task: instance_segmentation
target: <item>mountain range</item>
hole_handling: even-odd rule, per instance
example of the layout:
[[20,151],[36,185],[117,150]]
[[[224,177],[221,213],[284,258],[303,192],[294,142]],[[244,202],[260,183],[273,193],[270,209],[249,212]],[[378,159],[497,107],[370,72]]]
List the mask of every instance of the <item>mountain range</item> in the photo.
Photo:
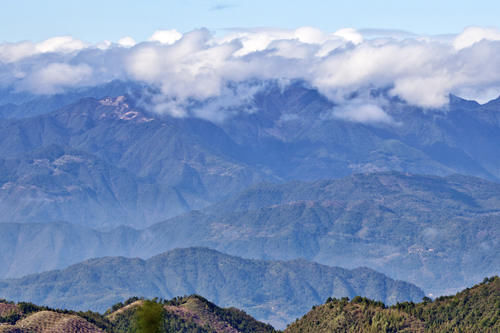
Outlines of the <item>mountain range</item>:
[[[338,117],[338,106],[302,82],[294,82],[285,87],[269,81],[248,101],[230,111],[227,118],[179,117],[152,112],[146,101],[150,92],[139,84],[114,81],[106,85],[74,91],[52,96],[34,96],[3,90],[0,95],[0,107],[4,116],[0,121],[0,147],[2,171],[0,198],[1,222],[39,222],[66,221],[100,228],[124,225],[143,227],[190,210],[203,208],[258,183],[339,178],[355,173],[393,170],[418,174],[448,175],[458,173],[494,180],[500,179],[500,159],[496,145],[500,138],[500,119],[497,99],[483,105],[451,96],[448,107],[436,110],[422,110],[392,97],[384,110],[392,121],[384,122],[355,121]],[[218,101],[194,103],[201,109],[217,105]],[[386,93],[373,90],[374,95]]]
[[[376,89],[346,97],[345,103],[361,108],[357,112],[337,104],[303,82],[247,82],[252,96],[238,96],[246,87],[234,87],[234,100],[219,98],[189,101],[185,115],[176,115],[170,104],[160,112],[155,100],[159,91],[135,82],[114,81],[101,86],[76,89],[53,95],[34,95],[0,87],[0,278],[13,278],[65,267],[90,258],[109,256],[139,257],[138,262],[174,248],[197,246],[209,247],[230,255],[262,260],[295,260],[299,258],[330,266],[369,267],[398,280],[404,280],[421,287],[432,296],[454,293],[471,285],[484,277],[499,273],[500,228],[498,222],[500,211],[500,156],[497,145],[500,140],[500,98],[483,105],[451,95],[447,106],[439,109],[424,109],[410,105],[390,94],[390,90]],[[363,117],[364,106],[356,103],[363,99],[381,101],[378,111],[383,117]]]
[[248,258],[287,260],[303,258],[324,264],[352,268],[363,266],[371,267],[392,277],[414,283],[434,295],[449,294],[473,284],[483,276],[498,274],[500,265],[498,256],[500,233],[498,221],[500,190],[500,184],[476,178],[457,175],[446,177],[412,175],[393,172],[358,174],[335,180],[258,185],[228,199],[203,210],[190,212],[143,229],[119,227],[104,232],[83,226],[61,222],[40,224],[5,223],[0,225],[0,277],[15,277],[55,269],[59,269],[86,259],[102,256],[119,256],[147,258],[178,247],[201,246]]
[[176,296],[199,294],[220,305],[241,308],[260,320],[271,323],[276,327],[282,327],[307,311],[312,305],[321,303],[328,297],[351,297],[361,295],[392,304],[404,301],[420,301],[424,296],[423,291],[414,285],[400,281],[395,281],[379,273],[367,268],[349,270],[337,267],[324,266],[303,260],[285,261],[268,261],[244,259],[203,248],[189,248],[170,251],[146,260],[120,257],[108,257],[90,260],[69,267],[63,270],[48,272],[12,280],[0,280],[0,297],[17,301],[26,301],[58,308],[68,308],[85,311],[89,309],[103,312],[114,304],[134,296],[171,298]]

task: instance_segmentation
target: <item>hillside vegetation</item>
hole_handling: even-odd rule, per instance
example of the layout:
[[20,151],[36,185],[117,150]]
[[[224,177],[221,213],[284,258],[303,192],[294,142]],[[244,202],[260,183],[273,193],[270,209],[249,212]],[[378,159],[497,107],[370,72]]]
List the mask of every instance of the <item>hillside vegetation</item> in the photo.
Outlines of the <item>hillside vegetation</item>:
[[99,318],[100,314],[82,313],[77,313],[72,311],[62,310],[56,310],[24,302],[16,304],[12,302],[8,302],[4,300],[0,300],[0,332],[3,333],[104,333],[103,329],[95,325],[96,321],[92,318]]
[[22,303],[16,304],[5,301],[0,301],[0,305],[12,307],[12,313],[0,313],[0,333],[130,333],[174,333],[178,332],[193,333],[268,333],[275,332],[272,326],[259,322],[244,312],[235,308],[224,309],[219,307],[200,296],[194,295],[186,297],[180,297],[170,300],[144,300],[136,298],[132,298],[122,303],[117,303],[104,314],[89,312],[77,312],[65,310],[59,310],[42,307],[29,303]]
[[389,307],[380,302],[376,302],[362,297],[357,297],[350,301],[346,298],[342,299],[329,299],[324,305],[316,306],[302,318],[289,326],[284,333],[300,333],[313,332],[317,333],[330,332],[489,332],[500,332],[500,277],[493,277],[474,287],[463,291],[453,296],[441,297],[433,301],[429,299],[417,304],[413,303],[402,303]]

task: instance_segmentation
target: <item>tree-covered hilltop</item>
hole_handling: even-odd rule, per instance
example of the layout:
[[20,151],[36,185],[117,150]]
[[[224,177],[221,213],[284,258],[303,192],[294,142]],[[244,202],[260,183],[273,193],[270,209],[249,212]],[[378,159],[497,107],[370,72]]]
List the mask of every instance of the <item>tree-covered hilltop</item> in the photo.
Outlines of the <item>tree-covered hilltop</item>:
[[146,300],[135,297],[129,299],[123,303],[117,303],[103,314],[92,312],[78,312],[67,310],[54,309],[29,303],[22,302],[17,304],[0,299],[0,333],[7,333],[120,333],[261,333],[269,333],[276,332],[272,326],[258,321],[241,310],[234,308],[221,308],[198,295],[179,297],[170,300]]
[[482,283],[467,289],[453,296],[446,296],[440,297],[433,301],[422,302],[418,304],[408,303],[402,303],[391,307],[400,310],[414,316],[424,322],[428,331],[437,332],[472,332],[476,331],[487,332],[500,332],[500,278],[496,276],[491,278],[486,278]]
[[486,278],[482,283],[467,289],[453,296],[440,297],[435,300],[426,299],[420,303],[400,303],[387,308],[383,303],[370,300],[366,298],[356,297],[350,301],[346,298],[340,299],[328,299],[326,303],[320,306],[316,306],[306,315],[292,324],[286,329],[285,333],[300,333],[312,332],[316,333],[329,332],[489,332],[500,332],[500,277]]
[[285,331],[287,333],[303,333],[308,332],[313,333],[348,332],[368,332],[372,333],[379,332],[423,332],[424,326],[422,322],[407,313],[400,311],[386,308],[383,303],[373,301],[366,298],[356,297],[351,301],[347,298],[337,299],[329,299],[324,305],[318,306],[314,306],[312,310],[299,320],[290,325]]
[[[149,331],[160,320],[158,332],[177,332],[188,333],[192,332],[207,333],[216,333],[220,332],[235,333],[239,332],[244,333],[259,333],[276,332],[272,326],[258,321],[241,310],[234,308],[221,308],[198,295],[179,297],[169,300],[138,300],[125,302],[121,308],[116,304],[112,310],[107,312],[106,318],[112,323],[116,333],[127,332],[147,332],[142,328],[149,326]],[[161,317],[157,312],[162,309]]]

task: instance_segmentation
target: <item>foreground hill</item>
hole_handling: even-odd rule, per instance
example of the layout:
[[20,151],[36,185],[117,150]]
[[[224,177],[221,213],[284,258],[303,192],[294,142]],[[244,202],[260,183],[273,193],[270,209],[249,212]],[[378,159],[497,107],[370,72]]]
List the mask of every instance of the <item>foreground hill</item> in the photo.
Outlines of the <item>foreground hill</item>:
[[447,177],[425,176],[388,172],[371,174],[358,174],[340,179],[255,186],[205,210],[192,212],[140,230],[122,227],[106,231],[98,231],[82,226],[65,223],[35,224],[0,224],[0,277],[18,277],[32,273],[61,268],[92,257],[119,256],[147,258],[178,247],[205,246],[234,255],[260,259],[287,260],[303,258],[324,264],[351,268],[367,266],[393,277],[426,287],[426,291],[435,295],[450,294],[471,285],[483,277],[500,273],[500,225],[498,221],[500,213],[500,184],[476,178],[456,175]]
[[500,298],[500,278],[493,277],[474,287],[463,291],[453,296],[441,297],[433,301],[428,300],[418,304],[410,303],[398,304],[388,308],[381,303],[358,297],[349,302],[349,299],[340,299],[329,300],[323,305],[315,307],[302,318],[289,326],[285,331],[286,333],[309,332],[321,333],[325,332],[493,332],[500,332],[500,314],[499,310]]
[[100,328],[74,312],[58,310],[53,310],[45,307],[41,307],[28,303],[21,303],[17,304],[0,299],[0,332],[3,333],[103,333],[104,331]]
[[[160,300],[156,298],[151,301],[133,297],[122,303],[115,304],[103,314],[92,312],[77,312],[66,310],[56,310],[27,303],[16,303],[0,300],[0,333],[71,333],[75,332],[96,333],[102,332],[115,333],[127,333],[139,328],[149,328],[148,332],[155,328],[160,332],[207,333],[257,333],[276,332],[272,326],[259,322],[244,312],[235,308],[221,308],[202,297],[195,295],[184,297],[177,297],[171,300]],[[463,291],[454,296],[441,297],[433,301],[426,299],[420,303],[400,303],[388,308],[382,303],[362,297],[356,297],[350,302],[348,298],[336,299],[329,298],[323,306],[313,306],[311,311],[287,327],[284,333],[375,332],[411,332],[415,333],[434,332],[480,332],[491,333],[500,331],[500,315],[498,305],[500,301],[500,278],[493,277],[474,287]]]
[[[0,300],[0,333],[128,333],[138,328],[138,312],[147,311],[147,316],[158,321],[160,332],[233,333],[260,333],[275,332],[272,326],[259,322],[244,312],[235,308],[223,309],[197,295],[158,302],[158,300],[148,301],[133,298],[124,303],[116,304],[103,315],[98,313],[89,312],[77,312],[66,310],[56,310],[35,305],[31,303],[14,303]],[[151,310],[157,310],[158,319]]]
[[183,332],[187,333],[191,332],[208,333],[259,333],[276,332],[272,326],[258,321],[239,309],[233,308],[221,308],[210,302],[204,298],[196,295],[175,298],[169,301],[146,301],[140,300],[130,303],[133,298],[125,302],[124,306],[120,308],[121,303],[113,306],[112,311],[108,310],[106,318],[110,321],[115,333],[129,332],[129,328],[134,326],[135,316],[147,306],[150,312],[154,312],[155,307],[159,310],[162,305],[163,319],[163,323],[159,325],[162,332]]
[[122,257],[95,259],[71,266],[66,269],[28,276],[20,279],[0,281],[0,296],[11,300],[26,301],[57,307],[83,310],[90,309],[102,312],[113,304],[133,296],[172,298],[179,295],[199,294],[223,306],[233,306],[243,309],[260,320],[272,323],[279,328],[306,312],[312,305],[320,302],[329,297],[337,297],[361,295],[393,304],[397,302],[409,300],[418,301],[425,295],[418,287],[405,282],[396,281],[367,268],[348,270],[336,267],[329,267],[301,260],[284,262],[276,261],[249,260],[231,256],[203,248],[192,248],[171,251],[147,260],[135,259],[127,259]]

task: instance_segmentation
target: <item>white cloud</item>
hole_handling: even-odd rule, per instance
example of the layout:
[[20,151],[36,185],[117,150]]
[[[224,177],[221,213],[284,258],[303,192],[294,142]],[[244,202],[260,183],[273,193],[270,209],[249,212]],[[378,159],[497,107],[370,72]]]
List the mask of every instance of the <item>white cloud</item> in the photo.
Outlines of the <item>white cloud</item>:
[[61,53],[68,53],[84,49],[87,45],[85,43],[70,36],[63,36],[51,38],[37,44],[36,45],[36,50],[40,53],[58,52]]
[[329,38],[327,34],[326,34],[320,30],[312,27],[302,27],[297,29],[296,29],[293,34],[295,38],[297,38],[300,42],[304,43],[315,44],[322,44],[326,42]]
[[26,88],[36,93],[43,94],[50,94],[58,92],[63,88],[70,86],[77,85],[91,77],[92,73],[91,67],[85,64],[78,65],[74,66],[63,63],[53,63],[45,66],[32,73],[23,82]]
[[97,44],[96,43],[96,48],[101,50],[105,50],[111,47],[112,46],[112,42],[108,40],[105,40],[101,42]]
[[290,39],[294,38],[294,32],[290,31],[278,29],[252,29],[250,30],[242,30],[226,36],[219,41],[219,43],[227,43],[237,41],[242,44],[241,45],[240,49],[235,52],[234,56],[244,56],[256,52],[264,51],[273,41],[278,40]]
[[30,42],[21,42],[19,43],[6,43],[0,45],[0,61],[6,63],[10,63],[18,61],[28,56],[30,56],[36,53],[36,48],[34,44]]
[[363,42],[363,36],[357,30],[350,28],[345,28],[339,30],[334,33],[335,36],[338,36],[346,40],[355,44],[359,44]]
[[454,39],[453,44],[456,50],[460,50],[471,46],[478,42],[483,40],[496,41],[500,41],[500,32],[498,29],[492,28],[472,27],[468,27],[460,34]]
[[169,45],[174,43],[180,39],[182,38],[182,34],[173,28],[172,30],[159,30],[155,32],[154,33],[149,39],[149,41],[158,42],[162,44],[166,44]]
[[75,39],[69,36],[62,36],[48,39],[39,43],[25,42],[0,44],[0,61],[6,63],[12,63],[38,54],[49,53],[60,53],[64,54],[82,50],[88,46],[84,42]]
[[127,36],[118,40],[118,44],[123,47],[132,47],[136,45],[136,41],[131,37]]
[[127,56],[127,70],[133,78],[150,83],[156,84],[167,97],[174,97],[181,100],[191,98],[204,99],[216,96],[220,93],[224,82],[231,76],[230,72],[232,67],[231,57],[238,48],[237,44],[231,43],[209,46],[211,35],[207,30],[197,30],[184,35],[179,41],[172,45],[164,45],[144,44],[137,47]]
[[[137,43],[127,36],[114,44],[107,42],[90,45],[70,37],[55,37],[39,43],[24,42],[0,44],[0,83],[37,93],[50,93],[67,88],[100,83],[115,79],[127,79],[138,80],[156,87],[161,94],[152,98],[158,111],[183,116],[190,114],[219,120],[232,113],[237,103],[246,105],[251,98],[235,98],[234,91],[227,87],[236,83],[270,80],[288,82],[298,79],[317,89],[335,103],[345,105],[346,97],[356,92],[380,87],[411,104],[426,108],[443,107],[452,93],[482,100],[500,93],[500,41],[500,32],[494,29],[468,28],[453,38],[436,37],[378,31],[363,34],[353,29],[342,29],[330,34],[308,26],[293,30],[277,29],[242,29],[233,31],[222,37],[215,37],[206,28],[182,34],[175,30],[163,30],[155,32],[148,42]],[[391,118],[383,111],[383,104],[364,101],[338,110],[337,116],[347,120],[389,123]],[[202,101],[204,108],[195,112],[189,109],[192,98]],[[215,116],[218,110],[225,110],[221,116]]]
[[440,75],[438,74],[432,77],[413,76],[404,77],[395,81],[395,85],[391,92],[393,95],[398,96],[410,103],[410,104],[417,105],[429,108],[444,106],[449,100],[448,94],[453,86],[453,78],[445,73]]
[[332,114],[334,117],[342,119],[353,122],[367,123],[394,124],[393,120],[380,106],[373,104],[368,104],[356,102],[348,103],[339,107],[334,108]]
[[[349,28],[339,30],[333,33],[325,33],[318,29],[311,27],[302,27],[295,30],[275,29],[256,29],[240,30],[235,33],[227,35],[218,42],[224,43],[237,40],[243,45],[235,54],[235,56],[244,56],[256,52],[263,51],[276,45],[286,42],[288,43],[297,42],[296,45],[303,44],[312,44],[320,46],[326,44],[335,46],[328,49],[330,51],[337,47],[345,45],[346,42],[357,44],[361,43],[363,39],[362,35],[356,32],[356,30]],[[292,53],[288,53],[288,57],[294,57]],[[322,52],[325,54],[328,52]]]

